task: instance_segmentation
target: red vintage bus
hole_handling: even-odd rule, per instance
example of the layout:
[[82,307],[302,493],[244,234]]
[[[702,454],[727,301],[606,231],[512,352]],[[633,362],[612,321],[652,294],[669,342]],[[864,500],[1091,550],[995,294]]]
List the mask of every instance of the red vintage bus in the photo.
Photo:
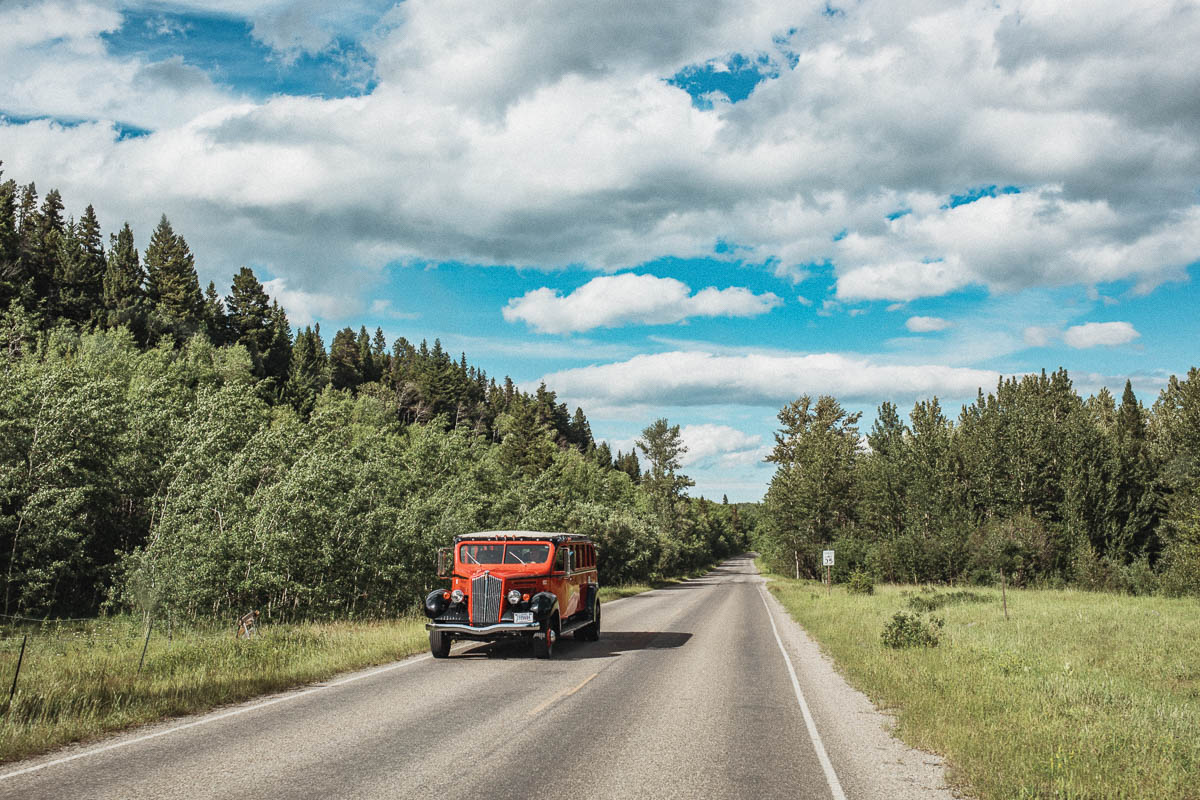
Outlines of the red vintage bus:
[[601,619],[596,546],[588,537],[574,534],[521,531],[492,531],[456,536],[451,547],[438,551],[438,575],[451,581],[449,588],[434,590],[425,600],[424,611],[432,619],[428,625],[431,654],[436,658],[447,658],[454,639],[490,641],[514,637],[529,639],[538,658],[550,658],[560,637],[572,632],[577,640],[594,641],[599,638]]

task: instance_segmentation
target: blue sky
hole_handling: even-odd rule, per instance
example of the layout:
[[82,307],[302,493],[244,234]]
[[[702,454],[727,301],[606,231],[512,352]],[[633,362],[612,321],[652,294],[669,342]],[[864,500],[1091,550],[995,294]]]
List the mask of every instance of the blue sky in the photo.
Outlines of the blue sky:
[[311,0],[176,2],[45,0],[0,6],[0,153],[6,177],[60,188],[72,212],[91,202],[110,231],[128,219],[144,247],[158,215],[166,213],[195,250],[201,278],[225,288],[239,265],[251,265],[297,324],[382,327],[389,338],[436,339],[498,377],[507,373],[531,390],[541,381],[589,414],[594,432],[624,450],[658,416],[682,425],[697,493],[745,501],[760,498],[772,473],[764,463],[779,407],[802,394],[834,394],[869,427],[878,402],[912,403],[936,394],[951,413],[1000,376],[1066,366],[1083,395],[1130,380],[1149,405],[1167,378],[1195,365],[1200,251],[1200,105],[1192,54],[1200,26],[1196,4],[999,2],[979,8],[945,3],[780,4],[757,0],[695,0],[633,6],[612,0],[577,5],[357,0],[332,6]]

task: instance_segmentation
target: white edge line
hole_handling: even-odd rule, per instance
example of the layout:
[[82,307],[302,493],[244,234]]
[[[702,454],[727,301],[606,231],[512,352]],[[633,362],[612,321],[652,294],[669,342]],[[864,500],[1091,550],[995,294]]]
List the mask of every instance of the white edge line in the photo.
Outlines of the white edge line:
[[834,800],[847,800],[827,752],[801,688],[792,662],[784,646],[763,589],[760,584],[759,592],[768,616],[776,641],[785,661],[796,697],[817,756],[823,770]]
[[340,686],[392,670],[406,667],[430,658],[429,654],[411,658],[370,671],[354,675],[337,681],[243,707],[157,732],[103,746],[0,775],[0,781],[70,762],[82,758],[99,754],[225,719],[276,704],[300,698],[323,690]]

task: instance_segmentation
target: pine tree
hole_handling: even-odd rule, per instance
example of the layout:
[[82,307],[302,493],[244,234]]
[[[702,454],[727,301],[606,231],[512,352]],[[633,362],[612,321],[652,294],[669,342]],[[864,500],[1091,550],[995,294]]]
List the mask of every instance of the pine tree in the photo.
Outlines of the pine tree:
[[87,319],[96,324],[102,323],[104,315],[103,304],[103,282],[106,269],[106,258],[103,245],[101,228],[93,207],[90,203],[80,219],[77,228],[77,234],[82,252],[82,268],[76,288],[87,307]]
[[127,326],[141,344],[146,342],[146,322],[145,273],[141,265],[132,230],[127,221],[120,231],[110,237],[110,248],[103,280],[102,297],[105,314],[105,324],[109,327]]
[[271,315],[270,299],[263,286],[250,268],[243,266],[234,277],[230,294],[226,299],[229,322],[234,341],[245,346],[254,361],[256,375],[264,377],[264,360],[275,336]]
[[307,418],[311,413],[315,405],[317,396],[329,382],[328,369],[328,360],[323,343],[320,338],[319,327],[315,330],[309,327],[297,335],[290,359],[290,366],[285,394],[293,406],[302,417]]
[[[19,298],[21,285],[20,245],[17,215],[17,198],[18,188],[16,182],[12,179],[0,183],[0,310],[8,308],[11,300]],[[0,179],[4,175],[0,169]]]
[[513,474],[535,477],[549,466],[553,461],[556,450],[550,429],[539,420],[535,408],[528,402],[515,403],[511,411],[503,413],[496,422],[501,438],[499,456],[501,463]]
[[626,454],[618,450],[617,454],[614,460],[614,468],[627,474],[634,483],[639,483],[641,479],[641,467],[637,457],[636,452],[632,450]]
[[1117,410],[1114,432],[1114,464],[1112,474],[1111,496],[1114,504],[1110,517],[1109,550],[1114,557],[1127,561],[1144,554],[1156,555],[1160,546],[1154,533],[1161,514],[1161,500],[1155,486],[1156,474],[1147,440],[1147,414],[1132,389],[1131,382],[1127,380],[1120,405]]
[[272,336],[263,364],[265,376],[273,380],[277,386],[283,386],[289,377],[293,347],[292,330],[284,309],[277,301],[273,301],[270,314],[270,321]]
[[377,327],[373,337],[371,351],[374,370],[374,376],[372,380],[381,381],[391,374],[391,360],[388,354],[385,336],[381,328]]
[[577,407],[570,423],[570,442],[582,452],[587,452],[595,447],[592,431],[582,408]]
[[31,182],[21,188],[20,200],[17,209],[18,247],[18,266],[15,279],[18,294],[25,308],[35,312],[39,306],[39,297],[35,289],[34,279],[37,268],[40,216],[38,209],[38,196],[35,184]]
[[182,236],[175,234],[168,219],[163,215],[153,234],[145,255],[145,265],[147,273],[147,296],[152,308],[155,333],[171,332],[181,342],[199,329],[203,322],[204,302],[194,264],[194,257]]
[[356,389],[362,382],[362,368],[359,348],[354,331],[346,326],[335,335],[330,348],[330,383],[334,389]]
[[67,232],[62,213],[64,209],[60,193],[55,189],[46,194],[37,217],[32,251],[30,255],[29,271],[34,301],[52,318],[59,314],[57,285],[55,279],[61,268],[59,263],[62,241]]
[[233,341],[233,335],[224,304],[217,291],[214,282],[210,281],[204,295],[204,302],[203,319],[205,332],[212,344],[219,347],[227,345]]
[[379,376],[372,353],[371,341],[364,324],[360,329],[356,339],[356,344],[362,379],[363,383],[377,381]]
[[613,458],[610,446],[607,441],[601,441],[595,448],[592,453],[592,457],[596,464],[604,469],[609,469],[613,468]]
[[103,280],[106,267],[100,227],[93,208],[90,204],[79,222],[68,221],[59,237],[54,279],[58,297],[58,315],[78,327],[102,323],[105,317],[103,302]]

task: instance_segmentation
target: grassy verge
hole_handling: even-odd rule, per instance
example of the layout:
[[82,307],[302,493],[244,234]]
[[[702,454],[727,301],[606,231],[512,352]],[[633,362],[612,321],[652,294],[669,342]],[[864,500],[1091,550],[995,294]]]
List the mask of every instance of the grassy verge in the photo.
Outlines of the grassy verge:
[[1043,590],[1008,591],[1010,620],[1005,621],[998,590],[971,590],[972,595],[923,614],[944,619],[939,647],[884,648],[880,632],[897,611],[914,612],[913,604],[929,606],[952,592],[923,592],[912,587],[879,586],[875,595],[849,595],[838,587],[829,598],[821,584],[776,577],[768,587],[832,658],[851,682],[897,716],[899,736],[914,746],[946,755],[955,784],[981,798],[1200,798],[1200,606],[1194,601]]
[[[0,721],[0,762],[6,762],[146,722],[197,711],[328,678],[337,673],[388,662],[425,650],[428,646],[423,618],[376,622],[265,626],[256,639],[234,641],[231,629],[174,631],[170,640],[157,628],[152,636],[141,673],[137,674],[145,630],[132,618],[119,618],[74,625],[31,629],[14,701]],[[21,632],[8,629],[0,640],[0,705],[6,701],[19,654]]]

